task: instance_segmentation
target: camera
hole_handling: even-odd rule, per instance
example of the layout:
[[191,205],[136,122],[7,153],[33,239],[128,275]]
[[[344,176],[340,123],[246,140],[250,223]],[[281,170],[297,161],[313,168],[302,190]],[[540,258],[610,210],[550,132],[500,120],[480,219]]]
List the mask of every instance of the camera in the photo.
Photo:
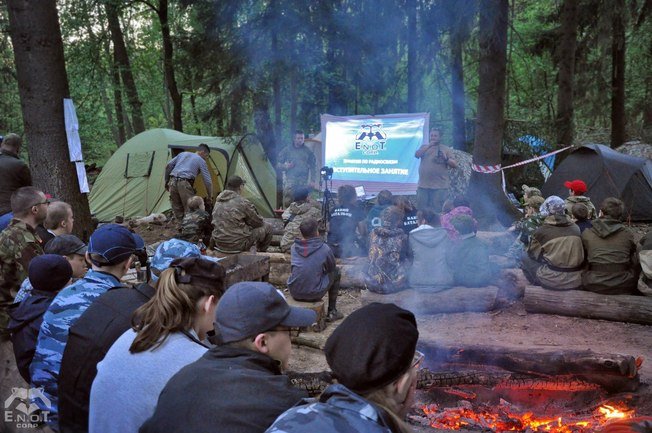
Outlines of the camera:
[[322,179],[326,180],[330,180],[332,178],[333,172],[333,168],[331,167],[325,166],[320,169],[320,174]]

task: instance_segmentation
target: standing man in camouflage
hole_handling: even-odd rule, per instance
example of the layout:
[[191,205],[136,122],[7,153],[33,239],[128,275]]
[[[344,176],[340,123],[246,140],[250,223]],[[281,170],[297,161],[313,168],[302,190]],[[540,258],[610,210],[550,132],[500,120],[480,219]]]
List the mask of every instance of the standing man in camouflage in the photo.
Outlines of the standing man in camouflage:
[[12,211],[11,207],[10,200],[13,193],[18,189],[25,186],[32,186],[32,180],[30,171],[26,164],[18,158],[22,142],[21,138],[16,134],[11,133],[0,139],[0,216],[4,215]]
[[43,393],[51,402],[50,407],[45,407],[43,401],[39,399],[35,400],[43,414],[47,413],[47,422],[53,430],[58,431],[58,384],[62,358],[68,340],[69,330],[95,300],[110,289],[116,287],[122,287],[120,280],[130,268],[133,255],[144,247],[144,240],[119,224],[107,224],[102,226],[91,235],[86,255],[93,268],[81,279],[60,291],[44,315],[37,342],[36,351],[30,369],[33,387],[43,387]]
[[11,210],[14,216],[7,228],[0,233],[0,341],[6,337],[6,327],[8,320],[6,310],[12,302],[22,282],[27,276],[28,265],[33,258],[43,253],[42,242],[36,233],[35,227],[44,221],[47,215],[47,208],[49,203],[42,191],[30,186],[17,189],[11,196]]
[[233,176],[227,181],[225,190],[217,197],[213,212],[213,225],[212,242],[215,249],[223,253],[236,253],[248,251],[255,245],[258,251],[266,251],[272,239],[272,230],[270,225],[264,222],[262,217],[258,213],[254,205],[248,200],[241,196],[246,182],[238,176]]
[[207,193],[206,199],[210,207],[212,196],[212,183],[211,176],[206,161],[210,153],[209,146],[203,143],[199,145],[196,153],[186,151],[181,153],[167,163],[165,173],[165,177],[166,187],[169,192],[171,204],[175,218],[180,223],[188,209],[188,200],[197,194],[196,193],[193,185],[196,177],[201,174]]
[[305,137],[303,131],[297,130],[294,135],[292,145],[287,147],[281,151],[278,161],[277,168],[285,172],[285,181],[283,197],[283,204],[286,208],[292,202],[293,194],[293,188],[300,186],[315,188],[316,170],[316,162],[314,154],[310,149],[305,146]]

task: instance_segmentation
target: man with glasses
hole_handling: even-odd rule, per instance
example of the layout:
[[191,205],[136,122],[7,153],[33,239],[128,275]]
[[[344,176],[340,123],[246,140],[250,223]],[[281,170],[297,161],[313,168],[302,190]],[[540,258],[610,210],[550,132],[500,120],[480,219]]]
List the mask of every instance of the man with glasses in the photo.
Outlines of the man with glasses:
[[258,282],[240,282],[230,287],[219,301],[216,310],[216,331],[220,344],[210,349],[203,357],[179,371],[168,383],[160,394],[155,414],[139,429],[141,433],[162,433],[220,431],[246,433],[260,433],[272,423],[277,416],[307,396],[305,392],[293,387],[287,377],[281,373],[287,368],[291,353],[291,336],[297,332],[296,328],[307,327],[315,321],[317,315],[312,310],[289,306],[282,295],[270,283]]
[[45,406],[42,399],[35,399],[43,414],[47,414],[47,422],[53,430],[58,431],[58,382],[63,354],[68,340],[69,330],[92,303],[111,288],[124,286],[119,282],[129,269],[136,253],[144,248],[144,240],[123,226],[116,224],[107,224],[100,227],[91,235],[87,249],[86,258],[91,264],[92,268],[84,277],[61,291],[53,301],[44,315],[37,342],[36,351],[30,369],[33,387],[43,387],[43,392],[50,402],[50,406]]
[[43,254],[42,243],[35,230],[36,226],[44,221],[47,215],[48,201],[42,191],[30,186],[17,189],[11,196],[11,209],[14,216],[7,228],[0,233],[0,341],[4,340],[9,337],[6,333],[6,328],[8,321],[6,310],[13,301],[22,281],[27,277],[27,272],[30,261],[37,256]]
[[267,433],[335,433],[342,432],[395,433],[413,431],[404,423],[404,418],[414,402],[417,372],[423,359],[423,354],[415,350],[419,335],[414,314],[393,304],[372,303],[354,312],[343,321],[328,339],[324,349],[327,361],[338,383],[329,386],[321,395],[318,402],[295,406],[281,415],[267,431]]

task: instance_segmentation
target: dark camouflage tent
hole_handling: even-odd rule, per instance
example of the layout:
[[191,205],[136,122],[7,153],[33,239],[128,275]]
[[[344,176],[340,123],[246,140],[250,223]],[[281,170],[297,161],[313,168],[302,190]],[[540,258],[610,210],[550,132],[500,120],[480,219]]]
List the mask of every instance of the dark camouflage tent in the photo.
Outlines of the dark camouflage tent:
[[606,146],[597,144],[588,144],[575,149],[554,171],[542,188],[543,196],[557,195],[563,198],[568,197],[568,191],[563,182],[569,180],[580,179],[587,183],[588,190],[585,195],[589,197],[598,209],[602,201],[608,197],[617,197],[625,203],[626,213],[625,219],[631,221],[652,221],[652,160],[626,155],[616,151]]

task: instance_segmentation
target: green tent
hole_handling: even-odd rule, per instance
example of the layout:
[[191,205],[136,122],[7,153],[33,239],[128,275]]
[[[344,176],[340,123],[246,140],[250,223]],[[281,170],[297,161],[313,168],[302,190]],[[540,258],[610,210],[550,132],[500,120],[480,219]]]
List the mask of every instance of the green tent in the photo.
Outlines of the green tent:
[[[263,216],[271,217],[276,206],[276,173],[266,156],[261,144],[255,135],[249,134],[239,138],[228,138],[195,136],[168,129],[152,129],[137,135],[126,142],[111,156],[93,185],[89,198],[91,211],[101,221],[111,221],[117,216],[129,217],[142,216],[163,212],[171,208],[164,182],[165,166],[172,156],[184,150],[195,150],[200,143],[206,143],[211,150],[208,166],[211,172],[214,196],[222,191],[226,178],[236,174],[246,181],[244,196],[251,200]],[[205,188],[202,179],[199,175],[194,183],[199,195],[205,195]]]

